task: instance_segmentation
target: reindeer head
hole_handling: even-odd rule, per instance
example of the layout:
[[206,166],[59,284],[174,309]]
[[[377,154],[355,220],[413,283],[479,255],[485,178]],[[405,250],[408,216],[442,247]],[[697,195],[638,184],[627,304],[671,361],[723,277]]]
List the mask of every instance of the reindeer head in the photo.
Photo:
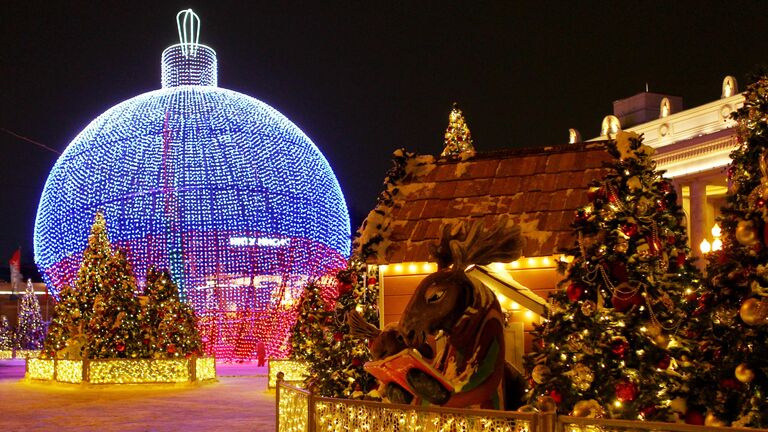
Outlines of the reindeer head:
[[420,346],[425,340],[427,335],[437,334],[441,330],[450,334],[469,307],[478,308],[482,305],[496,301],[489,289],[480,292],[463,271],[471,264],[484,265],[494,262],[506,262],[515,260],[520,256],[524,240],[519,226],[508,226],[507,220],[502,220],[494,228],[486,229],[482,221],[474,223],[469,230],[461,227],[444,226],[440,242],[437,246],[432,248],[432,253],[438,264],[438,271],[426,277],[418,286],[405,309],[398,328],[409,346]]

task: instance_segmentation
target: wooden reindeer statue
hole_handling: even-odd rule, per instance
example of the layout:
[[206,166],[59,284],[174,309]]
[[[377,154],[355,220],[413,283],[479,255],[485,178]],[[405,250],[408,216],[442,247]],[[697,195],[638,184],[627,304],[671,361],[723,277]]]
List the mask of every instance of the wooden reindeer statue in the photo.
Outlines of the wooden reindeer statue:
[[[454,387],[453,393],[435,392],[438,388],[421,370],[413,370],[413,375],[407,378],[420,397],[433,403],[451,407],[478,407],[493,409],[515,408],[521,401],[507,400],[522,398],[515,395],[505,377],[512,379],[514,375],[504,359],[504,319],[496,295],[481,282],[469,278],[465,272],[468,266],[513,261],[520,257],[524,241],[519,226],[509,227],[504,221],[493,228],[487,229],[482,222],[474,223],[469,230],[445,227],[439,244],[432,251],[437,261],[438,271],[426,277],[417,288],[404,311],[398,328],[407,345],[413,347],[421,345],[428,335],[446,338],[443,351],[436,354],[433,365]],[[517,392],[522,390],[522,377],[517,374]]]
[[[431,362],[431,374],[417,367],[407,370],[406,376],[409,392],[404,392],[403,387],[391,382],[384,391],[390,400],[397,403],[410,402],[414,398],[408,393],[414,393],[417,399],[413,402],[425,401],[442,406],[464,408],[473,407],[514,410],[523,404],[525,382],[520,373],[504,360],[504,321],[501,308],[495,295],[487,286],[467,276],[465,272],[468,266],[513,261],[520,256],[524,240],[518,226],[510,227],[503,220],[499,225],[487,230],[482,222],[475,223],[470,229],[445,227],[440,243],[431,250],[438,263],[438,271],[427,276],[419,285],[407,305],[397,328],[390,327],[378,332],[361,332],[360,336],[375,337],[372,343],[372,353],[375,359],[390,355],[405,348],[416,349]],[[443,339],[438,345],[444,347],[434,355],[424,355],[427,336]],[[450,391],[444,384],[450,383]]]

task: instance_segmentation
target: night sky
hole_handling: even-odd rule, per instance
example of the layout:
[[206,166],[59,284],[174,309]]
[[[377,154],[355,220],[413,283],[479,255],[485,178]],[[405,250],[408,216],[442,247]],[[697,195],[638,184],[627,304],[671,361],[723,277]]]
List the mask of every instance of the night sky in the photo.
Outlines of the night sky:
[[219,86],[245,93],[273,106],[300,127],[323,152],[337,175],[352,215],[353,229],[374,205],[394,150],[401,147],[422,153],[439,154],[451,102],[460,102],[478,150],[565,144],[569,127],[579,129],[586,140],[598,135],[601,119],[612,112],[612,102],[643,91],[647,83],[651,91],[683,96],[686,108],[719,98],[723,76],[734,75],[743,89],[748,74],[767,61],[768,16],[763,2],[568,2],[426,2],[205,2],[149,1],[109,2],[34,2],[2,0],[0,4],[0,130],[0,275],[7,274],[7,260],[18,245],[22,247],[24,264],[31,264],[34,218],[45,180],[58,155],[12,135],[8,130],[61,152],[90,121],[115,104],[160,86],[160,54],[165,47],[178,42],[175,13],[191,6],[202,19],[200,42],[213,47],[219,56]]

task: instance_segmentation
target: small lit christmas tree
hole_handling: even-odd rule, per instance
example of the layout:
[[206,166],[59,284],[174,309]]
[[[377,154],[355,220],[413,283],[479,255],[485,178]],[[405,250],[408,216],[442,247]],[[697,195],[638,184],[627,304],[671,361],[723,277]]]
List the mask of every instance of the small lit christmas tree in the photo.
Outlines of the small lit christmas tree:
[[80,293],[75,289],[69,286],[64,286],[59,293],[59,299],[54,307],[52,319],[45,340],[41,357],[48,358],[78,359],[84,356],[85,343],[84,322]]
[[190,306],[181,302],[178,288],[168,271],[160,271],[153,269],[149,269],[147,275],[147,283],[145,293],[147,300],[146,313],[148,329],[146,340],[153,357],[160,358],[168,358],[200,354],[202,346],[201,339],[196,327],[196,318]]
[[338,287],[338,295],[332,302],[322,298],[322,290],[318,284],[310,284],[306,287],[300,308],[299,317],[292,331],[294,336],[291,340],[294,358],[309,361],[309,376],[305,382],[307,386],[322,396],[349,398],[361,398],[365,396],[378,385],[375,379],[363,369],[363,364],[371,358],[366,341],[351,336],[346,314],[355,309],[369,322],[378,323],[378,283],[375,276],[367,274],[363,263],[353,258],[346,269],[337,273]]
[[0,318],[0,350],[12,350],[14,345],[14,332],[12,327],[6,316],[3,314]]
[[444,149],[441,156],[457,157],[466,156],[473,156],[475,152],[472,139],[471,134],[462,112],[459,108],[457,103],[454,103],[449,117],[449,123],[446,129],[444,140]]
[[31,278],[27,282],[26,290],[20,301],[17,331],[16,332],[16,348],[24,350],[36,350],[41,349],[45,333],[39,303],[35,293]]
[[698,410],[706,425],[715,426],[727,425],[768,428],[768,80],[768,76],[764,76],[746,89],[744,106],[732,116],[737,122],[739,147],[731,153],[732,162],[728,171],[729,189],[719,222],[722,229],[723,248],[708,255],[707,278],[707,290],[698,299],[699,308],[693,313],[699,318],[689,330],[699,342],[699,372],[689,404],[693,409]]
[[561,270],[567,272],[559,290],[551,296],[551,311],[544,324],[535,328],[534,352],[526,356],[526,368],[532,379],[531,402],[546,406],[556,403],[558,412],[578,416],[603,416],[628,419],[674,420],[685,411],[684,404],[688,381],[692,342],[678,330],[697,303],[685,298],[699,288],[700,274],[689,259],[683,212],[671,184],[660,175],[651,159],[652,149],[644,145],[636,134],[619,132],[616,141],[607,142],[607,151],[617,159],[606,166],[609,171],[603,180],[594,182],[589,191],[589,202],[577,211],[573,225],[578,243],[568,254],[574,257],[570,264],[561,263]]

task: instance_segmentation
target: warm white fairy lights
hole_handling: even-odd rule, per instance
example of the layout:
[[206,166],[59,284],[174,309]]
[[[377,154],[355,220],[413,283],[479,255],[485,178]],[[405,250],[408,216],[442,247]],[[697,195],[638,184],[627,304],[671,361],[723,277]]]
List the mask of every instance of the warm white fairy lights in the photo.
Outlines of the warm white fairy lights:
[[283,381],[291,383],[298,383],[303,381],[308,375],[308,364],[304,361],[277,359],[270,359],[268,365],[268,388],[272,388],[276,387],[278,374],[283,372]]
[[119,384],[130,383],[175,383],[188,381],[190,377],[187,361],[183,359],[157,360],[141,359],[121,360],[93,361],[89,366],[89,381],[94,384],[115,383]]
[[54,360],[34,359],[29,359],[27,362],[27,370],[26,377],[31,379],[42,380],[54,380]]
[[109,225],[112,244],[125,249],[141,286],[149,265],[170,270],[183,298],[195,308],[206,351],[221,360],[254,360],[258,340],[264,343],[268,357],[284,357],[288,350],[287,338],[296,316],[296,301],[306,281],[343,266],[350,251],[350,224],[344,197],[332,170],[322,153],[300,129],[271,107],[249,96],[216,87],[216,52],[196,42],[199,23],[186,16],[181,19],[182,41],[163,52],[163,88],[123,101],[94,120],[69,145],[51,171],[42,194],[35,227],[35,260],[54,298],[63,285],[73,283],[95,211],[102,209]]
[[208,357],[201,358],[167,359],[123,359],[93,360],[31,359],[27,361],[27,378],[34,380],[54,381],[66,383],[121,384],[178,383],[196,381],[206,381],[216,378],[214,358]]

